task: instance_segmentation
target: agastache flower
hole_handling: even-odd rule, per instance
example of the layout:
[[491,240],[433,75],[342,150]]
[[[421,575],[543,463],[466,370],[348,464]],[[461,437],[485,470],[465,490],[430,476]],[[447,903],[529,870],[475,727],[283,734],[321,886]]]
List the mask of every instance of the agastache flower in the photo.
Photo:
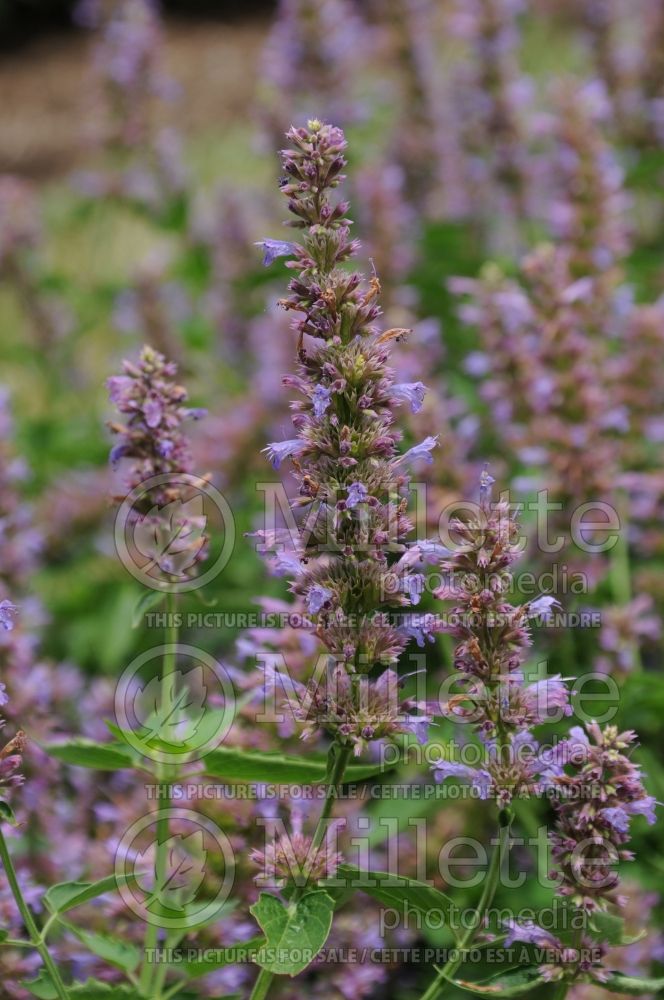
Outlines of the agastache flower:
[[412,734],[422,745],[427,742],[429,728],[432,722],[431,706],[403,697],[400,692],[404,682],[398,676],[396,671],[388,669],[375,679],[363,675],[354,679],[348,673],[342,664],[335,664],[321,679],[312,679],[307,685],[291,682],[287,694],[293,716],[304,724],[302,739],[308,739],[320,729],[324,729],[342,742],[352,746],[354,755],[359,757],[372,740],[391,739],[398,734]]
[[[485,762],[479,769],[463,774],[486,796],[490,792],[504,805],[518,792],[535,792],[538,781],[546,783],[552,764],[529,732],[530,727],[550,720],[554,713],[569,714],[569,695],[566,685],[558,675],[525,686],[522,671],[525,651],[530,644],[530,617],[556,603],[549,595],[517,607],[506,600],[512,585],[511,565],[521,556],[519,530],[507,500],[492,501],[492,478],[485,469],[481,476],[479,506],[465,520],[455,519],[449,526],[455,540],[455,549],[441,564],[446,580],[436,595],[457,602],[441,627],[458,641],[454,651],[454,667],[458,671],[460,692],[451,696],[441,708],[450,718],[472,723],[485,741]],[[450,769],[456,762],[443,762],[435,767],[438,780],[457,773]]]
[[554,193],[550,210],[550,220],[555,236],[570,252],[570,268],[574,276],[596,275],[611,286],[620,275],[620,264],[631,248],[628,221],[629,201],[623,186],[623,174],[615,155],[602,133],[602,127],[611,112],[603,86],[595,81],[581,85],[567,81],[558,88],[555,100],[557,113],[552,117],[550,130],[554,145],[548,160],[550,175],[548,181]]
[[120,439],[111,452],[111,464],[126,467],[126,485],[134,494],[129,518],[134,527],[134,540],[141,552],[167,576],[189,574],[207,554],[202,494],[195,487],[191,473],[192,463],[188,442],[181,427],[187,419],[198,419],[205,411],[186,407],[187,391],[175,382],[176,366],[147,345],[142,351],[138,363],[124,362],[122,375],[109,378],[107,382],[110,399],[127,419],[124,424],[110,423],[111,430]]
[[622,901],[619,892],[620,878],[614,867],[619,860],[629,860],[633,855],[624,847],[628,841],[631,821],[634,816],[643,815],[650,824],[655,822],[655,800],[644,789],[640,769],[626,754],[633,747],[636,737],[632,731],[620,732],[613,725],[602,728],[595,722],[586,725],[586,732],[575,726],[571,732],[576,751],[568,761],[568,769],[554,778],[553,785],[558,794],[554,801],[557,817],[555,828],[550,837],[556,870],[553,874],[558,883],[558,892],[571,900],[574,905],[590,913]]
[[250,854],[250,859],[261,870],[253,879],[260,885],[268,884],[281,887],[301,881],[308,883],[333,878],[339,865],[343,860],[343,856],[335,850],[333,840],[334,828],[330,827],[327,836],[317,849],[313,849],[312,837],[302,832],[302,816],[298,813],[293,813],[293,830],[289,833],[284,830],[276,834],[263,850],[253,849]]
[[18,612],[18,608],[5,598],[4,600],[0,601],[0,626],[6,631],[12,631],[14,624],[14,618]]
[[289,257],[293,256],[296,249],[296,245],[290,242],[271,239],[265,239],[254,244],[262,247],[264,252],[263,261],[264,266],[270,266],[274,260],[280,257]]
[[349,0],[279,0],[276,17],[267,39],[261,62],[261,76],[259,92],[259,116],[268,134],[270,143],[280,142],[290,121],[299,119],[313,106],[327,119],[347,122],[358,117],[360,105],[355,96],[359,69],[372,47],[371,32],[356,8]]
[[[327,727],[339,741],[361,751],[370,741],[395,730],[396,722],[381,703],[365,718],[361,712],[359,679],[352,674],[368,674],[376,664],[394,664],[410,636],[382,613],[384,606],[406,607],[418,601],[423,581],[408,558],[407,536],[412,527],[407,514],[408,478],[397,455],[400,435],[394,428],[394,408],[402,398],[416,404],[425,391],[422,383],[395,384],[395,374],[388,365],[390,343],[400,341],[408,331],[396,328],[380,334],[373,325],[380,315],[378,277],[369,279],[342,266],[358,247],[349,234],[348,204],[332,197],[343,176],[346,143],[342,130],[314,119],[303,128],[292,128],[288,134],[290,148],[282,152],[283,175],[281,186],[292,215],[289,225],[304,232],[288,266],[295,272],[281,306],[296,314],[298,373],[283,380],[301,397],[291,405],[297,438],[270,444],[266,450],[276,466],[291,456],[299,492],[293,508],[306,510],[306,523],[291,590],[304,599],[309,614],[315,616],[315,633],[334,657],[347,681],[343,698]],[[436,441],[432,436],[403,457],[429,460]],[[372,697],[380,702],[382,687],[376,682]]]
[[513,222],[528,214],[531,161],[532,157],[528,148],[525,118],[530,100],[530,86],[520,73],[519,58],[520,35],[518,17],[524,6],[522,0],[464,0],[455,4],[453,28],[470,46],[470,56],[462,62],[455,82],[461,105],[462,141],[467,155],[465,163],[473,181],[471,206],[479,205],[481,218],[486,221],[494,214],[496,198],[502,201]]
[[418,413],[421,409],[423,405],[426,388],[422,382],[416,382],[412,383],[402,383],[394,385],[392,389],[393,398],[398,402],[405,402],[409,404],[413,413]]

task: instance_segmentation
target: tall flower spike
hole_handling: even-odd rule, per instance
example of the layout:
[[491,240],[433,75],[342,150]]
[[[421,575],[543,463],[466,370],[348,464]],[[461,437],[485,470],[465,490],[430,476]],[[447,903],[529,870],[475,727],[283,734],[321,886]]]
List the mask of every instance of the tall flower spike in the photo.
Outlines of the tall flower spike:
[[139,531],[142,540],[139,547],[167,575],[189,573],[207,554],[202,501],[189,480],[192,468],[189,444],[181,426],[188,419],[198,419],[205,411],[186,407],[187,391],[175,381],[176,367],[151,347],[145,346],[137,364],[127,361],[123,362],[123,374],[107,379],[110,399],[127,419],[124,424],[110,423],[111,431],[120,438],[109,455],[113,465],[123,464],[126,468],[125,484],[129,491],[137,490],[130,517],[136,522],[136,543]]
[[[358,248],[349,234],[348,204],[330,197],[343,178],[346,142],[342,130],[314,119],[304,128],[292,128],[287,134],[292,146],[281,154],[285,176],[280,187],[288,200],[292,227],[304,230],[302,242],[293,245],[288,266],[295,272],[281,306],[298,314],[294,327],[298,334],[299,375],[283,380],[302,396],[292,406],[297,438],[270,444],[266,450],[276,466],[290,457],[300,492],[292,507],[307,509],[306,521],[289,564],[294,592],[303,597],[319,639],[348,674],[369,673],[376,664],[392,665],[409,641],[409,633],[383,611],[418,603],[423,578],[412,570],[420,551],[406,546],[411,524],[407,513],[408,463],[431,460],[432,437],[400,458],[396,449],[401,435],[393,428],[395,408],[405,402],[403,387],[396,387],[394,372],[387,365],[391,343],[400,341],[408,331],[395,329],[379,334],[372,324],[381,315],[377,300],[381,286],[375,275],[368,283],[361,274],[340,267]],[[347,696],[334,700],[334,733],[340,741],[360,748],[374,735],[374,726],[357,732],[358,713],[349,711]],[[382,691],[363,692],[373,706],[381,705],[375,733],[398,729]],[[384,686],[396,695],[397,685],[387,682]],[[339,713],[349,715],[347,730]],[[425,389],[418,384],[414,398]]]
[[530,727],[545,723],[555,715],[570,714],[568,691],[559,675],[525,685],[522,670],[526,650],[531,643],[529,620],[549,612],[558,603],[548,594],[521,606],[512,605],[506,598],[513,585],[510,567],[520,556],[519,531],[507,500],[492,501],[492,477],[485,471],[481,476],[479,508],[466,521],[456,520],[450,526],[458,541],[453,555],[441,564],[447,579],[437,596],[456,601],[445,628],[455,638],[454,665],[459,674],[460,692],[451,697],[444,709],[451,718],[475,724],[485,742],[485,765],[478,770],[453,761],[441,761],[434,767],[438,781],[453,776],[469,779],[481,799],[493,794],[504,805],[518,792],[536,791],[539,780],[547,782],[553,765],[529,732]]
[[560,795],[554,800],[557,816],[555,829],[551,836],[552,852],[558,871],[553,875],[558,879],[558,892],[589,912],[606,908],[609,903],[624,903],[619,891],[620,878],[614,868],[618,860],[631,860],[633,854],[625,849],[633,816],[644,815],[650,824],[655,822],[655,799],[644,790],[639,767],[626,755],[635,743],[636,735],[633,731],[620,732],[613,726],[599,727],[598,723],[589,723],[586,728],[572,727],[569,739],[558,748],[561,759],[569,765],[567,771],[556,778],[554,784]]

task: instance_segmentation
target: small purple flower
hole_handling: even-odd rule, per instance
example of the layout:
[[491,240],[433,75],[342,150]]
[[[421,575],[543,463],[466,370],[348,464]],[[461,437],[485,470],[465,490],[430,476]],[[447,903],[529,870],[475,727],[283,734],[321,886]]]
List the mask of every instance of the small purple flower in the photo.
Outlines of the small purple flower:
[[281,553],[277,555],[272,568],[276,576],[289,576],[297,577],[300,573],[302,569],[302,563],[297,557],[287,553]]
[[6,705],[9,699],[6,693],[6,687],[4,683],[0,682],[0,706]]
[[524,689],[522,699],[531,724],[541,724],[549,720],[555,709],[562,709],[564,715],[572,715],[572,708],[569,703],[569,691],[566,683],[559,674],[552,677],[546,678],[529,685]]
[[627,811],[632,815],[643,815],[651,826],[656,822],[655,808],[656,801],[653,796],[646,796],[630,803],[626,807]]
[[488,799],[493,785],[493,780],[489,772],[484,769],[479,769],[453,761],[438,761],[433,766],[436,781],[440,783],[449,777],[457,777],[467,780],[477,792],[479,798],[483,800]]
[[311,397],[313,405],[314,414],[317,419],[321,419],[323,415],[330,405],[331,395],[331,389],[318,384],[314,389]]
[[11,631],[14,626],[14,618],[18,612],[18,608],[8,600],[4,600],[0,602],[0,624],[5,631]]
[[266,267],[270,266],[274,260],[280,257],[290,257],[294,255],[297,246],[291,242],[278,240],[266,239],[261,241],[258,241],[254,244],[263,248],[263,265]]
[[554,608],[561,608],[559,601],[551,595],[542,595],[529,603],[528,609],[528,616],[533,618],[538,617],[548,617],[552,612]]
[[429,738],[429,729],[431,725],[431,718],[425,715],[419,715],[417,716],[411,715],[402,722],[401,727],[405,732],[410,732],[416,737],[417,741],[420,745],[426,745]]
[[410,383],[400,383],[392,386],[391,393],[393,400],[397,403],[401,403],[405,402],[409,404],[413,413],[417,413],[422,409],[426,387],[421,381]]
[[306,448],[306,443],[299,439],[292,439],[280,442],[272,442],[263,450],[268,456],[274,468],[279,469],[283,460],[288,457],[299,454]]
[[433,459],[430,452],[437,446],[438,436],[428,436],[421,442],[407,451],[396,460],[397,464],[408,462],[413,462],[422,459],[428,464],[433,464]]
[[418,605],[421,597],[421,595],[424,589],[425,579],[422,574],[407,574],[402,577],[402,589],[404,593],[408,594],[412,605]]
[[418,647],[424,648],[426,639],[432,643],[435,641],[435,633],[439,630],[437,617],[431,613],[423,614],[411,614],[404,616],[405,620],[399,625],[399,632],[415,639]]
[[126,405],[131,400],[135,384],[135,380],[129,376],[111,376],[106,380],[106,384],[109,394],[109,398],[112,403]]
[[345,504],[346,504],[346,509],[351,509],[362,503],[366,502],[368,494],[367,486],[360,482],[353,482],[348,488]]
[[162,419],[163,413],[162,406],[159,399],[155,397],[148,397],[143,406],[143,411],[147,426],[151,429],[158,427]]
[[332,597],[332,591],[325,587],[318,585],[313,585],[310,589],[307,596],[307,606],[310,614],[317,614]]
[[550,932],[541,928],[531,920],[518,921],[510,917],[503,922],[503,928],[508,932],[504,944],[505,948],[510,948],[516,941],[535,945],[540,948],[562,948],[561,942]]
[[601,810],[601,816],[616,830],[620,833],[627,833],[629,829],[630,819],[629,814],[623,806],[615,806],[606,808]]

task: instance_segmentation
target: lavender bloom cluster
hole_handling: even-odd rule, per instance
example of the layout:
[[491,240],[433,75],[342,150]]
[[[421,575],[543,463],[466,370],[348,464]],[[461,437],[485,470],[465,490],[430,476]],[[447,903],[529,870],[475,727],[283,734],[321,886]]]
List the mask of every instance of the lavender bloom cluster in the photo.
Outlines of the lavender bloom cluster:
[[[348,203],[330,199],[342,178],[346,142],[341,130],[312,119],[305,128],[293,128],[287,134],[292,146],[282,154],[284,177],[281,185],[294,218],[289,225],[304,231],[302,243],[264,240],[266,263],[278,255],[290,256],[289,267],[296,272],[281,306],[300,315],[296,322],[299,374],[285,377],[285,384],[297,390],[302,398],[292,404],[297,438],[270,444],[266,450],[276,468],[290,456],[299,493],[292,506],[307,513],[287,565],[294,593],[302,597],[316,624],[315,632],[335,661],[352,679],[353,695],[346,690],[332,713],[327,695],[320,700],[337,736],[360,751],[366,740],[385,730],[389,720],[374,713],[370,719],[348,715],[347,699],[360,697],[356,678],[377,666],[394,664],[408,642],[408,634],[381,611],[417,604],[424,579],[414,569],[422,553],[406,541],[412,527],[407,511],[408,465],[418,461],[430,462],[434,436],[400,455],[397,447],[401,436],[394,426],[396,408],[406,402],[418,409],[425,389],[421,383],[398,384],[388,362],[391,343],[402,339],[408,331],[396,328],[379,334],[373,324],[380,314],[378,278],[365,282],[360,274],[340,266],[358,249],[349,235]],[[337,719],[340,714],[347,717],[347,731]],[[383,703],[377,693],[371,704]]]
[[[579,911],[591,917],[598,912],[620,912],[628,903],[620,889],[620,876],[614,869],[618,861],[633,860],[633,854],[625,846],[630,838],[630,825],[635,816],[644,816],[651,824],[655,822],[655,799],[644,790],[640,768],[627,755],[637,739],[633,731],[619,732],[616,726],[601,727],[593,722],[583,728],[572,727],[568,738],[556,748],[557,759],[565,762],[553,780],[556,823],[550,834],[553,861],[557,867],[549,874],[557,883],[557,892]],[[534,924],[511,921],[507,940],[533,943],[551,950],[557,959],[541,966],[540,972],[547,981],[565,980],[570,983],[606,983],[610,975],[602,960],[604,950],[587,932],[582,935],[578,946],[565,947],[559,938]]]
[[122,464],[126,470],[125,484],[135,497],[130,513],[145,544],[140,546],[145,554],[150,554],[161,570],[168,574],[190,573],[207,556],[206,522],[200,498],[192,490],[192,463],[188,440],[181,427],[186,420],[200,418],[205,411],[186,407],[187,391],[175,381],[176,367],[151,347],[144,346],[137,364],[124,361],[122,375],[111,377],[107,383],[111,400],[126,419],[125,423],[110,423],[110,430],[119,438],[110,455],[112,465]]
[[510,566],[521,556],[517,524],[506,500],[492,501],[492,479],[485,470],[481,480],[479,510],[464,521],[456,519],[450,527],[456,537],[455,551],[441,566],[450,581],[437,592],[438,598],[456,601],[446,629],[457,642],[454,651],[454,666],[459,676],[459,693],[451,696],[444,707],[449,718],[474,725],[485,745],[485,765],[479,769],[447,759],[433,765],[437,781],[456,776],[470,781],[480,798],[494,797],[505,806],[517,795],[536,791],[549,782],[556,769],[550,753],[541,751],[530,730],[557,716],[571,714],[567,684],[559,675],[526,684],[523,673],[524,654],[531,642],[529,619],[546,616],[557,603],[551,595],[544,595],[524,605],[515,606],[506,599],[513,584]]
[[531,158],[527,140],[528,131],[526,124],[531,87],[521,74],[519,62],[520,34],[518,18],[524,7],[522,0],[473,0],[455,5],[452,29],[469,45],[469,58],[459,71],[463,114],[462,139],[473,181],[474,196],[482,206],[482,217],[489,220],[493,213],[492,198],[498,196],[513,220],[528,216]]
[[353,91],[360,66],[372,44],[371,33],[357,9],[347,0],[280,0],[277,15],[265,46],[259,103],[259,113],[272,143],[280,142],[289,121],[295,120],[316,106],[331,119],[344,123],[357,119],[360,106]]

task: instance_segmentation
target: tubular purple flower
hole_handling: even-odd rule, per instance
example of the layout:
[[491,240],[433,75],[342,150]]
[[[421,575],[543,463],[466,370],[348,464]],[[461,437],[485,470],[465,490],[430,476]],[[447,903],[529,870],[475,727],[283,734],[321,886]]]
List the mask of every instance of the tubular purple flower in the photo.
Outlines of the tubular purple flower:
[[438,440],[438,436],[427,436],[424,440],[404,453],[396,460],[395,464],[400,464],[422,460],[429,464],[433,464],[433,458],[430,452],[437,446]]
[[4,600],[0,601],[0,624],[5,631],[11,631],[14,626],[14,619],[18,612],[18,608],[5,598]]
[[266,239],[261,241],[257,241],[254,245],[262,247],[264,252],[263,261],[263,265],[267,267],[271,265],[276,258],[283,257],[292,257],[297,249],[297,245],[291,242],[270,239]]
[[422,409],[426,388],[423,383],[418,381],[413,383],[403,383],[395,384],[392,389],[392,395],[397,403],[405,402],[409,404],[413,413],[417,413]]

